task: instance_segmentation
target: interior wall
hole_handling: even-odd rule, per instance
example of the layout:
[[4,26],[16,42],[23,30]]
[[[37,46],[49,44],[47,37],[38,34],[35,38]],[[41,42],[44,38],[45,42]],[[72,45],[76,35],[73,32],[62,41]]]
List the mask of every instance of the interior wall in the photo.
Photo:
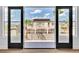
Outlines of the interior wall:
[[73,37],[73,49],[79,49],[79,35],[78,37],[79,33],[79,6],[77,6],[76,14],[77,16],[77,36]]
[[6,36],[5,38],[4,30],[4,26],[5,14],[5,9],[4,8],[6,7],[0,6],[0,49],[7,49],[8,47],[7,43],[8,43]]

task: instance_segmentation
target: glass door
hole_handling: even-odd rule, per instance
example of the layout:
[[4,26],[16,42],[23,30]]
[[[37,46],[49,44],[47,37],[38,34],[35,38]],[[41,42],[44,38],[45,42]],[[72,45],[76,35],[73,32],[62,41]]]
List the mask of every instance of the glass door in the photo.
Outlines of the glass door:
[[56,43],[56,47],[59,48],[72,48],[72,7],[70,6],[57,6],[56,9],[56,28],[57,26],[56,34],[57,38]]
[[23,36],[22,31],[23,33],[22,29],[23,31],[23,24],[22,26],[23,22],[23,7],[8,7],[8,47],[11,48],[22,48],[23,46]]

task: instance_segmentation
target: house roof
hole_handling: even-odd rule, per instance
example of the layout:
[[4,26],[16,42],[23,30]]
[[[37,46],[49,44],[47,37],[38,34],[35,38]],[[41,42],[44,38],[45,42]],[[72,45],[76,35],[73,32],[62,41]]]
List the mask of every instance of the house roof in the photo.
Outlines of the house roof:
[[33,21],[50,21],[50,19],[33,19]]

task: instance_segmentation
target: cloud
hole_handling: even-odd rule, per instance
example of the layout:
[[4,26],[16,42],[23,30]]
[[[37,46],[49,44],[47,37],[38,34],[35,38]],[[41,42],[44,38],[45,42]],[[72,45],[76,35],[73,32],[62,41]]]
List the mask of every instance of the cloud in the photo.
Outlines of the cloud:
[[42,19],[49,18],[47,17],[51,14],[50,13],[46,13],[46,14],[43,15],[45,16],[39,16],[41,17],[37,16],[32,18],[33,19]]
[[50,14],[51,13],[46,13],[45,16],[49,16]]
[[41,13],[43,11],[41,10],[35,10],[29,13],[32,14]]
[[50,13],[46,13],[43,18],[49,18],[47,17],[51,14]]

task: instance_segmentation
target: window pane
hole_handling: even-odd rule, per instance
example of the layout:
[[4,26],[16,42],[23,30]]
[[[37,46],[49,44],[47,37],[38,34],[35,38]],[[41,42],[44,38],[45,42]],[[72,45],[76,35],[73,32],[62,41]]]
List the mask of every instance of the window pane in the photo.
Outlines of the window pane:
[[11,15],[10,13],[11,19],[10,18],[11,22],[11,28],[10,26],[11,34],[11,43],[20,43],[21,39],[20,37],[21,35],[21,27],[20,29],[21,25],[21,10],[19,9],[11,9],[10,12],[11,10]]
[[69,43],[69,9],[58,9],[58,18],[59,16],[58,20],[59,32],[59,43]]

